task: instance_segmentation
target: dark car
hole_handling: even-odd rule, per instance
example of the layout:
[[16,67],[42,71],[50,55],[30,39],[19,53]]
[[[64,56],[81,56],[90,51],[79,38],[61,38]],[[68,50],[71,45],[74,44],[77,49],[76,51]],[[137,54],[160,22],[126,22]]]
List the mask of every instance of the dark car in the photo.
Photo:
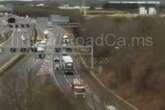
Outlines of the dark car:
[[13,28],[13,25],[11,24],[7,25],[11,28]]
[[8,20],[8,23],[15,23],[16,21],[17,20],[13,17],[9,17],[11,18],[8,18],[7,22]]
[[61,51],[61,48],[55,48],[55,52],[58,53]]
[[37,48],[36,47],[32,47],[31,50],[31,52],[35,52],[33,53],[37,52]]
[[29,48],[22,48],[21,47],[20,52],[24,52],[23,53],[25,52],[29,52]]
[[38,56],[40,59],[44,59],[45,58],[45,54],[43,53],[39,53]]
[[10,52],[16,52],[16,48],[10,48]]
[[18,28],[20,26],[16,24],[15,27],[16,28]]
[[29,28],[31,26],[28,24],[26,24],[26,27]]
[[21,28],[24,28],[25,27],[24,24],[21,24]]

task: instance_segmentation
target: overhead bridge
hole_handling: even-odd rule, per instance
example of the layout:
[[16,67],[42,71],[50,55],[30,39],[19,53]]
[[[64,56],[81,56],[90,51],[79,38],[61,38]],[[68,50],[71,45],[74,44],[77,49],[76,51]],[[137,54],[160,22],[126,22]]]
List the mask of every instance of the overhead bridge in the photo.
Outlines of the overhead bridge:
[[160,1],[147,1],[149,0],[143,1],[125,1],[121,0],[123,1],[109,1],[108,3],[116,4],[114,3],[119,4],[134,4],[147,5],[151,5],[160,4]]

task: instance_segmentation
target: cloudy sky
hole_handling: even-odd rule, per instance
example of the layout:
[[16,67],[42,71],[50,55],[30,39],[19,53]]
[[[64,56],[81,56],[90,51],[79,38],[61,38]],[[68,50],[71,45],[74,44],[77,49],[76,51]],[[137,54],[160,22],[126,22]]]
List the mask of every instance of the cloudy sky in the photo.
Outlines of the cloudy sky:
[[34,1],[32,0],[0,0],[1,1]]
[[[164,0],[117,0],[117,1],[164,1]],[[0,1],[41,1],[41,0],[0,0]],[[111,1],[111,0],[93,0],[93,1]],[[77,1],[81,1],[81,0],[77,0]],[[115,0],[112,0],[112,1],[115,1]],[[56,1],[56,0],[53,1]],[[65,0],[64,0],[65,1]],[[66,1],[67,1],[67,0]],[[91,0],[92,1],[92,0]]]
[[[83,1],[81,0],[0,0],[1,1],[54,1],[63,2],[61,1],[70,2],[78,2],[76,3]],[[162,1],[160,2],[165,3],[165,0],[126,0],[129,1]],[[116,1],[114,0],[87,0],[85,1],[89,2],[102,1]],[[115,0],[118,1],[127,1],[125,0]]]

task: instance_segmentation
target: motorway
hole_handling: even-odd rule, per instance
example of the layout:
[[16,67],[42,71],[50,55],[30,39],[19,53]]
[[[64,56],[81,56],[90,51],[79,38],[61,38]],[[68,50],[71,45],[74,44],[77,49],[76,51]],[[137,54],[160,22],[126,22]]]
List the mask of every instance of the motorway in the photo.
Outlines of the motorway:
[[[85,67],[83,63],[77,63],[75,59],[75,70],[74,75],[65,75],[63,71],[64,70],[58,70],[60,71],[55,70],[53,64],[54,66],[53,58],[57,56],[59,56],[59,54],[54,53],[54,48],[56,47],[60,47],[62,44],[62,38],[65,34],[65,30],[59,26],[58,25],[54,25],[53,29],[48,27],[46,23],[35,22],[35,25],[40,37],[44,37],[44,32],[46,29],[49,33],[48,34],[48,38],[46,52],[47,53],[46,58],[42,60],[40,59],[36,60],[36,55],[27,55],[22,59],[18,62],[11,68],[6,71],[6,73],[15,73],[19,74],[26,73],[25,76],[30,68],[32,74],[33,72],[35,76],[41,68],[44,61],[48,62],[48,66],[49,72],[55,85],[57,85],[60,89],[66,96],[70,97],[70,101],[75,105],[76,110],[108,110],[104,107],[107,105],[114,105],[117,109],[118,110],[137,110],[135,109],[131,109],[126,107],[126,105],[122,103],[108,90],[100,85],[89,73],[90,73],[89,69]],[[29,39],[32,37],[33,30],[31,28],[23,29],[16,29],[14,28],[10,37],[7,42],[2,46],[5,47],[9,47],[13,46],[17,48],[20,48],[28,45],[28,41],[26,42],[22,42],[22,40],[21,36],[23,35]],[[88,87],[87,88],[86,98],[75,98],[72,91],[71,86],[71,85],[73,78],[82,78]],[[4,63],[9,61],[13,56],[12,54],[1,54],[0,57],[0,65],[3,65]],[[30,20],[25,19],[17,17],[17,19],[21,19],[18,21],[21,23],[30,23]],[[16,38],[17,42],[16,44],[14,43],[13,45],[13,39],[15,40]],[[73,55],[74,59],[78,57]],[[71,46],[74,46],[74,43],[72,43]],[[21,72],[20,70],[21,67]]]
[[[11,36],[9,36],[8,40],[0,46],[2,48],[5,50],[4,52],[0,53],[0,67],[7,62],[13,57],[13,54],[10,53],[9,48],[13,47],[18,48],[25,47],[23,46],[27,46],[30,44],[26,41],[24,42],[21,37],[22,36],[26,37],[28,40],[32,35],[32,31],[34,31],[30,28],[18,28],[12,27],[14,28],[9,28],[7,25],[4,31],[8,31],[11,32]],[[24,24],[26,21],[27,25],[29,22],[25,19],[17,17],[16,17],[19,22],[17,23],[20,24]]]
[[[125,101],[118,98],[121,98],[117,96],[112,92],[110,91],[106,88],[99,84],[97,80],[92,77],[89,73],[90,73],[90,69],[85,67],[83,63],[77,63],[76,60],[75,61],[75,70],[74,75],[65,75],[63,71],[63,70],[58,71],[51,67],[52,72],[52,76],[56,85],[58,85],[61,90],[62,91],[67,95],[73,96],[73,93],[71,88],[71,84],[74,78],[79,78],[83,79],[88,86],[86,96],[86,98],[80,100],[74,97],[71,98],[73,98],[72,101],[76,104],[77,104],[79,109],[77,110],[107,110],[106,107],[110,105],[116,107],[117,109],[118,110],[137,110],[134,106],[130,105],[126,105],[129,104]],[[57,29],[52,32],[50,31],[51,32],[49,38],[54,38],[52,39],[48,39],[51,41],[55,41],[52,43],[56,45],[52,47],[60,47],[62,42],[61,36],[62,38],[62,32],[64,35],[65,31],[64,29],[59,27],[59,28],[56,27],[55,29]],[[54,54],[54,56],[49,58],[50,60],[50,64],[53,65],[53,57],[56,57],[60,55],[58,54]],[[73,53],[72,57],[76,57],[74,59],[76,59],[77,55],[73,55],[75,54]],[[75,46],[73,42],[70,46]],[[50,49],[49,51],[55,51]],[[131,106],[132,107],[127,107],[127,106]],[[48,46],[51,47],[51,45]],[[52,53],[50,52],[49,52],[47,53]]]
[[[53,54],[53,56],[52,55],[47,58],[49,60],[51,67],[50,65],[51,74],[53,78],[55,84],[58,85],[58,86],[62,92],[64,92],[65,95],[69,95],[70,96],[70,100],[78,107],[77,110],[105,110],[104,105],[104,104],[95,93],[94,90],[91,89],[91,87],[88,87],[87,90],[86,98],[82,98],[78,99],[74,97],[71,87],[71,84],[74,78],[79,78],[81,77],[79,73],[81,72],[77,70],[79,70],[78,67],[75,67],[75,71],[76,70],[74,75],[65,75],[63,71],[64,70],[57,71],[59,70],[55,70],[54,65],[52,68],[53,62],[53,57],[59,57],[61,56],[58,54]],[[62,37],[64,36],[65,32],[66,31],[62,28],[58,26],[54,26],[54,30],[53,31],[49,30],[49,34],[48,39],[49,37],[48,43],[48,47],[61,47],[62,43]],[[54,52],[54,49],[49,48],[48,51],[48,53],[52,53],[53,50]],[[88,84],[88,83],[84,78],[83,80]],[[74,46],[73,42],[70,46]],[[74,57],[74,56],[75,55],[71,56]],[[41,27],[43,26],[38,26]]]
[[[62,46],[62,39],[65,33],[65,30],[62,28],[56,25],[54,25],[54,29],[50,29],[43,26],[44,25],[40,26],[42,23],[38,23],[39,30],[46,30],[46,28],[49,32],[48,37],[47,48],[47,53],[50,53],[45,57],[46,62],[49,62],[49,70],[50,74],[52,77],[54,84],[58,86],[63,93],[67,96],[70,97],[70,101],[75,105],[76,109],[77,110],[91,110],[96,107],[93,107],[92,105],[92,101],[94,100],[90,99],[82,98],[78,99],[74,97],[71,87],[71,83],[74,77],[79,77],[78,73],[77,75],[69,76],[65,75],[63,71],[61,70],[59,71],[55,70],[53,64],[54,66],[53,58],[58,56],[59,58],[60,56],[61,55],[54,53],[53,53],[55,49],[54,48]],[[100,106],[97,107],[100,108]],[[51,47],[55,47],[53,48]],[[101,108],[100,110],[102,110]]]

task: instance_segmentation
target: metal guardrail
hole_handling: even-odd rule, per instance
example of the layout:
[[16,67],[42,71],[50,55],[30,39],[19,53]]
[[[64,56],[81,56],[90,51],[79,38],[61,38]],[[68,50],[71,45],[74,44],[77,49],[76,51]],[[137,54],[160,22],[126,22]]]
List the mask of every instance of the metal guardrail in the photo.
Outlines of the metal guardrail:
[[[0,78],[3,74],[4,76],[5,71],[11,67],[17,62],[22,59],[25,55],[21,53],[16,53],[18,54],[14,54],[16,55],[10,59],[10,60],[0,67]],[[6,43],[10,38],[7,40],[1,44],[0,43],[0,48],[2,48],[3,51],[4,48],[1,47],[4,47],[2,46],[6,44]],[[36,36],[36,34],[32,34],[32,36]],[[34,31],[34,30],[33,29],[33,31]]]
[[5,34],[8,35],[4,37],[8,38],[3,42],[0,43],[0,47],[1,47],[6,44],[6,42],[11,38],[9,36],[11,35],[11,31],[10,31]]
[[16,55],[18,56],[14,56],[11,60],[10,58],[10,61],[6,62],[1,68],[0,66],[0,78],[2,76],[7,69],[11,67],[22,58],[23,58],[24,55]]
[[77,28],[81,27],[80,23],[70,23],[66,24],[61,24],[62,27],[65,27],[68,28],[66,27],[71,28]]

